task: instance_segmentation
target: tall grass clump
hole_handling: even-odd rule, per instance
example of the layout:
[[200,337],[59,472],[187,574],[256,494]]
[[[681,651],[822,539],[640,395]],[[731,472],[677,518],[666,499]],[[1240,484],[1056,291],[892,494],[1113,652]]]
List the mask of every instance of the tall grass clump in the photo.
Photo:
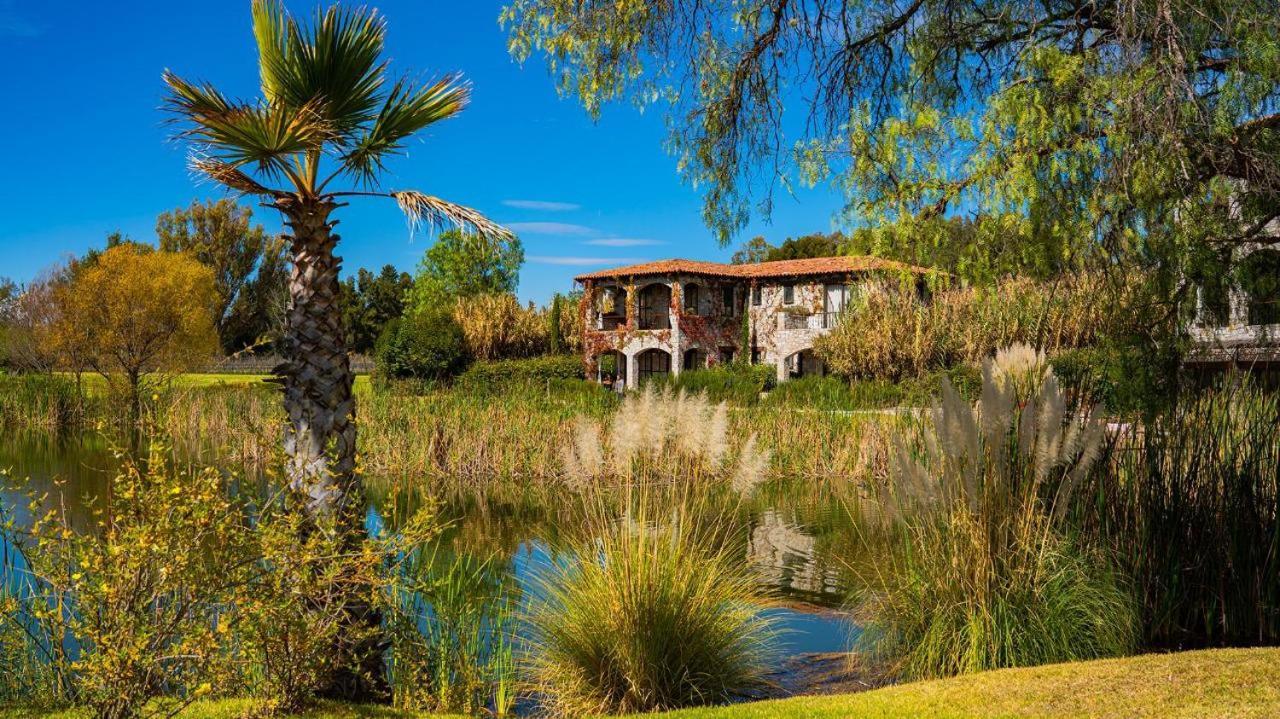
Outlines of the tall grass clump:
[[387,615],[390,642],[387,663],[394,706],[403,710],[502,716],[509,714],[515,698],[514,625],[516,597],[504,562],[444,552],[435,545],[415,547],[402,565],[402,573],[393,584]]
[[1088,506],[1100,528],[1119,550],[1138,586],[1146,644],[1167,647],[1274,644],[1280,641],[1280,395],[1262,391],[1242,377],[1230,377],[1220,386],[1200,394],[1184,395],[1174,406],[1154,419],[1142,432],[1128,434],[1113,457],[1113,480],[1097,487],[1097,500]]
[[535,581],[536,595],[527,614],[530,679],[543,708],[556,717],[651,711],[727,702],[763,683],[773,629],[763,613],[759,590],[741,559],[715,547],[715,543],[682,515],[665,515],[655,523],[643,512],[600,525],[595,540],[583,542],[542,570]]
[[675,391],[649,384],[643,391],[629,394],[614,414],[606,429],[589,417],[581,416],[576,421],[572,440],[561,446],[564,477],[569,485],[581,489],[603,486],[630,486],[656,483],[674,485],[691,491],[716,485],[728,485],[741,494],[748,494],[767,477],[771,453],[759,447],[755,433],[748,434],[739,442],[731,441],[728,407],[724,401],[713,405],[704,394]]
[[861,641],[865,648],[892,662],[905,677],[935,677],[991,669],[1120,655],[1134,650],[1137,631],[1133,602],[1110,557],[1078,540],[1066,517],[1075,493],[1102,451],[1103,425],[1093,411],[1069,408],[1043,355],[1024,347],[1002,352],[985,364],[982,395],[976,407],[964,402],[948,385],[914,447],[899,440],[891,460],[890,483],[860,518],[875,566],[860,572],[859,608],[869,623]]
[[74,382],[66,377],[48,374],[7,374],[0,372],[0,428],[29,428],[55,432],[74,426],[84,418],[84,408],[81,396]]

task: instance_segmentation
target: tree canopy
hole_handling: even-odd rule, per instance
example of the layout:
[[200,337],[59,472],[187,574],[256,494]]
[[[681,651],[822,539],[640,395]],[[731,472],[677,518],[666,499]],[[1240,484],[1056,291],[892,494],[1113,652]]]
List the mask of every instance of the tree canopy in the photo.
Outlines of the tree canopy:
[[975,227],[975,243],[1007,231],[1041,245],[1045,265],[1091,252],[1103,260],[1164,261],[1200,249],[1247,243],[1268,235],[1280,211],[1280,17],[1273,0],[1047,0],[1033,4],[1008,0],[715,0],[687,3],[634,0],[512,0],[502,13],[512,53],[521,61],[537,53],[544,57],[562,92],[577,97],[593,116],[614,99],[665,107],[674,151],[688,179],[705,189],[704,219],[727,241],[755,209],[767,216],[774,188],[791,182],[830,183],[847,197],[842,217],[855,227],[923,226],[937,218],[983,213],[993,220]]
[[147,375],[157,372],[175,373],[188,370],[209,359],[216,345],[211,309],[216,295],[213,271],[186,254],[157,251],[144,251],[128,243],[111,247],[97,255],[94,262],[79,269],[55,289],[58,312],[52,328],[52,341],[66,358],[89,367],[128,391],[136,409],[140,384]]
[[440,234],[435,244],[426,251],[415,276],[411,305],[416,308],[445,299],[491,294],[514,293],[518,285],[519,271],[524,261],[523,247],[518,237],[492,238],[456,230],[449,230]]
[[397,270],[393,265],[386,264],[377,275],[364,268],[359,269],[356,276],[347,278],[343,283],[340,296],[345,327],[348,333],[348,346],[353,352],[370,353],[387,324],[404,313],[409,293],[413,286],[413,279],[408,273]]
[[252,224],[252,211],[228,198],[215,201],[193,201],[189,207],[164,212],[157,218],[156,233],[160,250],[168,252],[187,252],[214,272],[216,297],[212,313],[223,351],[234,352],[255,341],[257,336],[244,337],[256,329],[260,335],[268,330],[269,326],[245,327],[253,324],[251,316],[268,317],[271,309],[263,304],[276,288],[283,288],[285,280],[285,244],[279,238],[271,237],[260,224]]

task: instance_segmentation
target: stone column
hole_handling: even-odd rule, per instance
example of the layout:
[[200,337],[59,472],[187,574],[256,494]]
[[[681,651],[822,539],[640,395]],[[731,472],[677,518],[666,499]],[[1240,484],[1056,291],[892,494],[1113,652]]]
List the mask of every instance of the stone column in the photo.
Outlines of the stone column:
[[671,292],[668,310],[669,314],[670,334],[670,340],[667,349],[671,357],[671,373],[674,377],[679,374],[682,369],[683,361],[683,355],[682,336],[679,318],[683,308],[684,299],[683,294],[683,286],[680,277],[675,277],[670,284]]

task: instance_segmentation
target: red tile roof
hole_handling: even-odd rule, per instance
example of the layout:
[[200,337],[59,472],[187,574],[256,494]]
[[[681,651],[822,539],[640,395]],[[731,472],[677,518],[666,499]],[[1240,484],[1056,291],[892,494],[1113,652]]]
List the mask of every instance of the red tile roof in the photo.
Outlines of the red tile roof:
[[676,274],[690,274],[714,277],[744,279],[763,279],[853,273],[877,270],[905,271],[920,274],[937,272],[928,268],[914,266],[891,260],[867,256],[836,256],[742,264],[729,264],[681,259],[669,259],[595,271],[575,276],[576,281]]

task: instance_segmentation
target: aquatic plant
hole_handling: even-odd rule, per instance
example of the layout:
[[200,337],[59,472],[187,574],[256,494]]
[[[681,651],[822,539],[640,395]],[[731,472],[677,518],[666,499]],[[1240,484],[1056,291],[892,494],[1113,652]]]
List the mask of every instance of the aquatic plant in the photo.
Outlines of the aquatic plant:
[[[907,677],[932,677],[997,668],[1118,655],[1134,650],[1137,640],[1135,607],[1112,557],[1076,538],[1066,517],[1077,490],[1102,451],[1103,425],[1094,411],[1068,408],[1051,371],[1040,371],[1035,352],[1015,351],[985,365],[982,396],[976,408],[963,401],[948,385],[916,444],[898,440],[890,462],[889,482],[874,500],[861,506],[864,550],[880,562],[859,572],[858,610],[869,622],[861,646],[889,661]],[[1025,404],[1019,399],[1019,391],[1031,392]]]

